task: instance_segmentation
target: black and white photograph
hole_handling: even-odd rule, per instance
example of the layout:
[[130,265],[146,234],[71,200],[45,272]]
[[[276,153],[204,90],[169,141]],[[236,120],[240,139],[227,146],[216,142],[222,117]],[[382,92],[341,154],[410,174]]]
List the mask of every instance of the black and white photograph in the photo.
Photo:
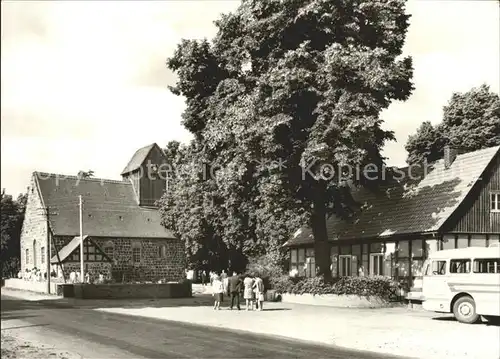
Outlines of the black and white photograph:
[[148,359],[165,358],[500,359],[500,0],[2,0],[1,7],[1,359]]

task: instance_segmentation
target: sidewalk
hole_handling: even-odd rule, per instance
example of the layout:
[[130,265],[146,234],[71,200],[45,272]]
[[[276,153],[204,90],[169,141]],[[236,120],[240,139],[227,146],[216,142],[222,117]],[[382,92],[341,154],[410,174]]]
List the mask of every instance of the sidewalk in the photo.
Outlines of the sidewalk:
[[49,300],[55,300],[62,299],[62,297],[60,296],[45,294],[27,291],[8,288],[2,287],[1,290],[1,294],[3,295],[15,297],[21,299],[30,301]]
[[195,294],[190,298],[166,298],[134,299],[123,298],[121,299],[88,299],[66,298],[59,296],[55,296],[5,288],[2,287],[1,294],[7,296],[29,301],[40,301],[49,302],[62,307],[75,307],[79,309],[112,308],[148,308],[154,307],[159,308],[188,306],[186,307],[201,306],[211,306],[213,302],[212,296],[207,294]]
[[214,311],[209,303],[202,306],[124,308],[100,308],[96,310],[197,324],[269,335],[275,335],[362,350],[427,359],[444,358],[465,358],[498,359],[500,354],[499,338],[500,334],[500,327],[484,325],[467,325],[456,322],[450,316],[403,308],[371,309],[349,309],[266,302],[264,312],[229,311],[225,308],[219,311]]

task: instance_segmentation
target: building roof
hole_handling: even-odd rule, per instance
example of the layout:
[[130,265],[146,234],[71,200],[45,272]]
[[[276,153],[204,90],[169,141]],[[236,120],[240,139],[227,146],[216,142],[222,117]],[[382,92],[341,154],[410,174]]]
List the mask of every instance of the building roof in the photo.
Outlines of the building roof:
[[[392,179],[377,191],[371,191],[365,188],[352,188],[352,196],[360,205],[360,209],[350,220],[343,220],[333,215],[327,221],[328,240],[387,238],[394,235],[422,234],[437,232],[465,199],[474,184],[480,180],[487,167],[499,153],[500,146],[497,146],[459,155],[447,170],[442,159],[434,163],[424,176],[417,176],[415,171],[411,171],[413,179],[406,175],[400,180]],[[305,227],[297,231],[285,246],[313,243],[312,229]],[[400,171],[407,174],[410,168],[406,167]]]
[[49,207],[51,228],[54,235],[75,236],[80,234],[79,215],[79,196],[82,195],[83,205],[83,234],[95,237],[142,238],[175,238],[174,234],[163,227],[158,210],[138,206],[133,186],[130,182],[93,178],[81,179],[76,176],[72,176],[35,172],[34,176],[36,184],[42,197],[42,205]]
[[[136,151],[127,165],[123,170],[121,174],[122,175],[124,175],[133,171],[137,170],[143,163],[152,149],[156,146],[157,148],[157,143],[154,143],[147,146],[141,148]],[[161,149],[159,150],[163,153]]]
[[[54,264],[59,263],[59,259],[62,263],[79,247],[80,243],[80,236],[75,236],[70,242],[60,249],[58,255],[53,256],[51,259],[51,263]],[[104,252],[97,243],[96,243],[86,234],[83,238],[83,242],[90,241],[94,247],[96,247],[107,261],[112,261]]]

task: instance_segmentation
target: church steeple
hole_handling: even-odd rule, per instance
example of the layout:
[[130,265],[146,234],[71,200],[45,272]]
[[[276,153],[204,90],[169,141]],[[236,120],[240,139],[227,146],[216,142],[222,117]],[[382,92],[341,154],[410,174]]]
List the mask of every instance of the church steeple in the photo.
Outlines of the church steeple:
[[123,180],[129,181],[133,184],[139,206],[155,206],[156,201],[162,197],[166,188],[166,177],[159,171],[168,163],[164,153],[156,143],[154,143],[137,150],[127,165],[121,173]]

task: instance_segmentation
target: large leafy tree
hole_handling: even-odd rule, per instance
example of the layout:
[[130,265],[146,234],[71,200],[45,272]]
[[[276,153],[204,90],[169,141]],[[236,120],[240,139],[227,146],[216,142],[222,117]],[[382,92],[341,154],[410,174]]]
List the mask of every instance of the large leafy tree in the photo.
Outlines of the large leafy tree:
[[2,277],[14,276],[20,268],[20,264],[19,260],[20,256],[20,239],[23,220],[26,206],[27,194],[23,194],[18,196],[17,200],[14,200],[12,196],[5,194],[5,191],[2,191],[1,198],[1,206],[0,210],[1,216],[1,250],[0,255],[2,266]]
[[428,122],[424,122],[414,135],[410,136],[405,147],[408,153],[407,163],[421,163],[426,160],[432,162],[442,157],[446,144],[467,152],[493,146],[500,145],[500,98],[499,94],[492,92],[489,86],[484,84],[464,93],[454,93],[448,103],[443,109],[443,121],[435,126]]
[[216,230],[217,224],[216,218],[212,217],[211,200],[212,189],[209,182],[203,180],[203,174],[197,166],[196,152],[192,145],[182,145],[177,142],[170,142],[165,149],[168,161],[169,168],[166,174],[168,178],[168,190],[160,202],[160,211],[164,225],[175,232],[186,244],[186,252],[189,265],[194,268],[207,267],[214,270],[220,261],[219,256],[226,254],[225,247],[221,241]]
[[[183,123],[194,135],[198,150],[197,159],[221,168],[206,182],[216,188],[215,217],[222,222],[220,232],[223,241],[246,251],[266,245],[270,239],[252,234],[270,230],[276,219],[287,222],[290,217],[305,218],[312,228],[316,247],[316,262],[322,275],[329,276],[330,257],[327,242],[326,218],[329,213],[348,215],[349,195],[338,173],[363,185],[372,184],[363,176],[353,176],[349,170],[371,164],[381,169],[384,161],[379,152],[386,141],[393,139],[393,133],[382,129],[379,114],[394,100],[406,100],[412,91],[412,63],[410,58],[401,58],[409,16],[405,14],[403,0],[349,0],[331,1],[309,0],[276,0],[266,1],[244,0],[235,12],[221,17],[216,23],[219,32],[212,42],[183,40],[168,63],[169,68],[176,72],[179,79],[172,91],[186,98],[187,108],[183,115]],[[288,233],[294,232],[297,227],[288,227]]]

